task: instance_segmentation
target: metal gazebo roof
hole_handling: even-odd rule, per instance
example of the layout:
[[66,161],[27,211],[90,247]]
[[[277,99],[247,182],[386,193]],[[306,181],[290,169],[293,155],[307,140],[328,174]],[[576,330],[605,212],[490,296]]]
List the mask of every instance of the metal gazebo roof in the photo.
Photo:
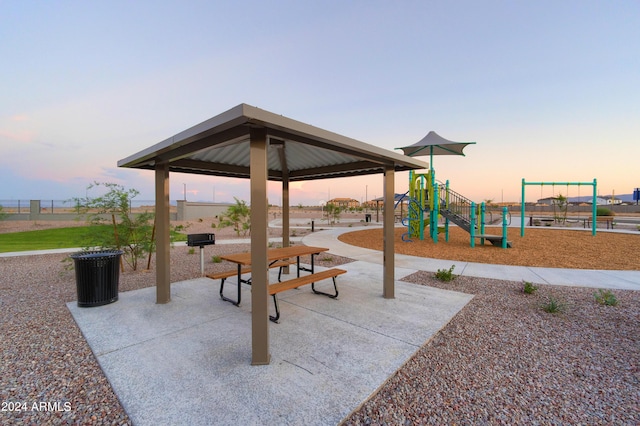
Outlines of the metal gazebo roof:
[[279,115],[245,104],[241,104],[231,109],[118,162],[118,166],[154,170],[156,163],[167,163],[171,172],[176,172],[245,178],[250,178],[249,140],[251,131],[258,128],[266,130],[270,148],[268,152],[268,180],[282,181],[285,174],[289,181],[295,181],[353,176],[380,173],[385,166],[392,165],[396,171],[427,168],[424,162]]

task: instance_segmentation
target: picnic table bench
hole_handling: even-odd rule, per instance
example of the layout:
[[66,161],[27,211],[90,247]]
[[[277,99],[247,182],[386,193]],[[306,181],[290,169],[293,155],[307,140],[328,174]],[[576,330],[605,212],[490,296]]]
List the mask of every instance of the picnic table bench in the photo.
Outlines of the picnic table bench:
[[[206,274],[206,277],[214,280],[219,279],[221,280],[219,294],[223,300],[239,305],[240,301],[240,296],[237,302],[224,296],[224,286],[226,279],[234,275],[238,276],[239,283],[251,284],[251,279],[242,279],[242,275],[250,274],[251,270],[250,266],[242,268],[241,265],[238,265],[238,270],[229,270],[208,274]],[[270,268],[279,268],[278,281],[281,281],[282,272],[285,267],[297,262],[293,259],[284,259],[271,262],[269,265]]]
[[[347,272],[346,270],[334,268],[307,275],[301,276],[288,280],[268,285],[269,294],[273,297],[276,315],[269,315],[270,320],[277,323],[280,317],[280,312],[277,300],[277,294],[284,291],[300,287],[304,285],[311,284],[313,293],[324,295],[331,298],[338,298],[338,290],[336,282],[336,277]],[[327,293],[315,289],[315,282],[322,280],[332,278],[334,290],[334,293]]]
[[540,217],[538,217],[530,216],[529,226],[537,225],[537,223],[543,223],[547,226],[550,226],[555,220],[554,218],[546,216]]
[[[607,227],[607,229],[614,229],[614,226],[613,217],[609,216],[599,216],[601,217],[596,217],[596,223],[601,222],[605,222]],[[584,227],[590,227],[591,225],[592,218],[586,218],[584,223]]]

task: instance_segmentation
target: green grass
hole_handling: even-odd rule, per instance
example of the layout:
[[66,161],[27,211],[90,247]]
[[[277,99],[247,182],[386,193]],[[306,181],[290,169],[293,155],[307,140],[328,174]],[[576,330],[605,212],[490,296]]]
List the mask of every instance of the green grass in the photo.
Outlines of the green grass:
[[[83,243],[88,232],[88,226],[77,227],[57,228],[42,230],[0,234],[0,252],[10,252],[67,248],[82,247]],[[106,228],[111,226],[105,225]]]
[[[43,230],[9,233],[0,234],[0,253],[25,251],[83,247],[86,243],[86,237],[89,233],[89,226],[57,228]],[[186,234],[171,232],[171,241],[187,241]],[[106,229],[111,229],[111,225],[100,225]]]

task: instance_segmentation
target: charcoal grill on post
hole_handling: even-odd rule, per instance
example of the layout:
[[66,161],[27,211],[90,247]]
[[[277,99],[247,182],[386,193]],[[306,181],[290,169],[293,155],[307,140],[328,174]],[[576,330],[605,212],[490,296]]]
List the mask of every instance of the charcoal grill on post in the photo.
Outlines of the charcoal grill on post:
[[204,233],[202,234],[188,234],[187,245],[191,247],[200,246],[200,256],[201,272],[201,276],[204,276],[204,245],[215,245],[215,234]]

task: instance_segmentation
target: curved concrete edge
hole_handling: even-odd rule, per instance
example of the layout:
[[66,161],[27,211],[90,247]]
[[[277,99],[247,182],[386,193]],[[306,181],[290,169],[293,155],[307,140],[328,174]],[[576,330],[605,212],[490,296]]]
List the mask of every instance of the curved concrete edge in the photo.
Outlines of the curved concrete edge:
[[[399,254],[395,254],[395,268],[420,270],[430,272],[436,272],[440,269],[448,269],[454,264],[454,271],[457,275],[513,281],[525,281],[540,284],[635,290],[640,290],[640,271],[598,270],[590,270],[500,265],[428,258]],[[384,254],[380,251],[353,246],[342,242],[337,238],[342,234],[371,228],[364,227],[338,227],[312,233],[302,238],[303,244],[330,248],[329,253],[361,261],[382,264]]]

